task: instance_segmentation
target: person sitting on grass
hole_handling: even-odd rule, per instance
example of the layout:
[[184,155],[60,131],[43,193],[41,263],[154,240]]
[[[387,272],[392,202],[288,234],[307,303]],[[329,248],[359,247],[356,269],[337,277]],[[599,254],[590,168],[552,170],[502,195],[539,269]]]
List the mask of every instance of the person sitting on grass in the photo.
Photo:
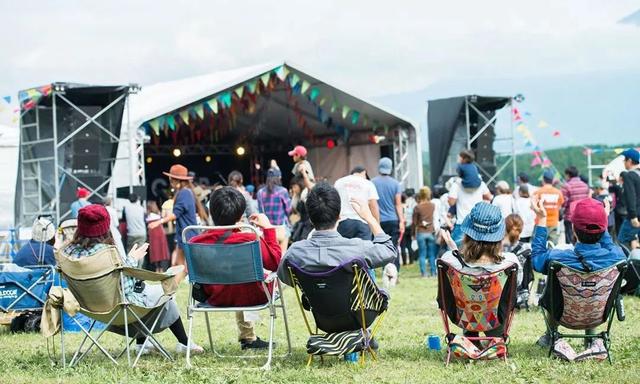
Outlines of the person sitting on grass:
[[[462,242],[462,250],[460,254],[457,253],[458,247],[448,231],[443,231],[443,237],[450,249],[442,256],[442,260],[458,271],[469,274],[481,274],[490,273],[505,269],[512,265],[517,265],[517,285],[521,283],[523,277],[522,268],[518,259],[513,253],[503,252],[502,245],[506,230],[504,220],[500,208],[485,202],[480,202],[475,205],[460,227],[464,235]],[[504,328],[501,326],[493,330],[485,332],[487,337],[502,337]],[[463,331],[465,337],[477,337],[479,333]]]
[[[203,289],[208,298],[207,302],[214,306],[236,307],[262,305],[267,301],[261,282],[229,285],[204,285]],[[212,219],[215,226],[229,226],[239,224],[246,209],[246,200],[244,195],[237,189],[233,187],[222,187],[212,193],[209,205]],[[268,270],[275,271],[278,267],[282,254],[280,246],[277,240],[275,227],[269,221],[266,215],[253,213],[249,218],[250,222],[260,228],[264,234],[259,238],[263,267]],[[213,244],[220,242],[224,244],[236,244],[250,242],[255,240],[255,234],[251,232],[243,232],[236,230],[213,229],[191,238],[190,243]],[[263,349],[268,348],[268,343],[255,335],[253,322],[245,320],[243,311],[237,311],[236,316],[236,321],[239,332],[239,340],[242,349]],[[271,283],[268,287],[272,289]]]
[[[584,271],[586,266],[593,271],[605,268],[625,259],[622,249],[613,243],[610,235],[607,231],[609,206],[591,198],[582,199],[575,204],[572,209],[573,236],[578,240],[573,249],[547,249],[547,230],[546,223],[547,213],[543,203],[536,195],[532,201],[532,208],[537,216],[538,222],[535,228],[532,244],[532,261],[534,270],[547,275],[549,265],[551,261],[557,261],[571,268]],[[538,341],[538,345],[549,348],[551,339],[550,333],[545,333]],[[603,345],[591,345],[587,347],[606,351]],[[594,334],[596,329],[587,329],[585,334]],[[557,324],[551,324],[552,331],[557,330]],[[592,343],[602,343],[602,339],[596,339]]]
[[[389,263],[394,261],[397,255],[396,249],[390,236],[385,234],[377,220],[373,216],[367,201],[357,201],[352,199],[350,202],[353,209],[368,225],[373,235],[373,241],[363,240],[359,238],[346,239],[337,232],[338,221],[340,217],[341,205],[340,195],[336,189],[329,184],[323,182],[316,185],[307,196],[306,206],[309,216],[315,230],[312,234],[310,239],[302,240],[295,243],[287,250],[278,268],[278,276],[285,284],[293,286],[287,267],[285,259],[308,272],[322,272],[338,266],[347,261],[360,258],[372,269],[382,267]],[[321,248],[323,250],[322,257],[318,257]]]

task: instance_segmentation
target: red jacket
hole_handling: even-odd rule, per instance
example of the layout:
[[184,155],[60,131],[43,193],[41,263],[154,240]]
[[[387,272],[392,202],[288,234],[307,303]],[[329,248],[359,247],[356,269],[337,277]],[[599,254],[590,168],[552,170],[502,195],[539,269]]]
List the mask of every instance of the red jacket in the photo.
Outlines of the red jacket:
[[[223,306],[250,306],[263,304],[267,302],[261,283],[256,282],[233,285],[204,285],[204,290],[209,296],[208,302],[210,305]],[[263,229],[263,235],[260,239],[260,247],[263,265],[263,268],[272,271],[276,271],[280,262],[282,255],[281,249],[276,237],[276,232],[274,228]],[[190,243],[198,243],[209,244],[216,243],[219,237],[226,232],[224,230],[211,230],[190,239]],[[235,244],[253,241],[256,236],[252,233],[248,233],[236,231],[223,241],[224,244]],[[268,286],[270,293],[273,285],[269,284]]]

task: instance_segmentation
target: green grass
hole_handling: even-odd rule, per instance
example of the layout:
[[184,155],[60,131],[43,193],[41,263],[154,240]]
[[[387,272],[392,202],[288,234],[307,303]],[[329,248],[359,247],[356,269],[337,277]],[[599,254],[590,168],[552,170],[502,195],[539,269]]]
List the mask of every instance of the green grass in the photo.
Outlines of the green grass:
[[[404,269],[401,284],[393,289],[390,309],[379,334],[380,349],[378,362],[367,361],[365,368],[333,358],[327,358],[322,366],[318,359],[310,369],[305,368],[306,330],[292,290],[288,288],[285,293],[292,333],[294,352],[289,358],[276,358],[270,373],[241,368],[261,366],[261,361],[220,360],[208,354],[194,358],[192,371],[184,368],[184,357],[178,357],[174,363],[167,362],[157,355],[143,357],[137,368],[126,368],[126,358],[120,360],[120,366],[115,366],[99,354],[93,353],[75,369],[52,367],[48,359],[45,340],[39,335],[0,333],[0,383],[38,383],[45,382],[94,383],[154,382],[159,383],[245,383],[254,382],[287,383],[299,382],[324,384],[349,382],[372,383],[420,383],[424,382],[473,383],[574,383],[578,382],[607,383],[639,382],[638,365],[640,327],[635,326],[640,320],[640,299],[625,298],[627,320],[621,323],[614,321],[612,332],[614,362],[612,366],[605,362],[565,363],[547,357],[547,352],[536,346],[535,342],[544,329],[542,314],[536,310],[517,313],[511,333],[510,356],[508,363],[497,361],[471,363],[453,362],[448,368],[443,365],[444,353],[427,351],[424,342],[428,334],[443,334],[443,327],[435,301],[436,279],[419,279],[415,265]],[[213,315],[214,343],[226,351],[239,352],[233,315]],[[207,348],[204,318],[199,315],[196,319],[196,341]],[[168,331],[160,334],[160,340],[172,351],[176,341]],[[110,350],[115,350],[122,338],[110,334],[105,337]],[[285,339],[280,322],[277,330],[278,352],[284,351]],[[78,345],[81,336],[75,334],[66,338],[67,348]],[[257,327],[257,334],[265,338],[267,334],[267,323],[263,315],[263,323]],[[186,285],[182,285],[178,298],[183,308],[186,301]]]

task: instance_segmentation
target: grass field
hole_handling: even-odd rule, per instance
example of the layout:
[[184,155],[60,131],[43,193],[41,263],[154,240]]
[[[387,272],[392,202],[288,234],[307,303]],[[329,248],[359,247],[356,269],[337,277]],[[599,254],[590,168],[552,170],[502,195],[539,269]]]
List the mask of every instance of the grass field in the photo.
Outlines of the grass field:
[[[415,265],[404,269],[401,284],[394,288],[389,312],[379,334],[380,349],[378,362],[367,361],[365,368],[329,357],[323,365],[316,363],[309,369],[305,368],[306,330],[292,290],[287,288],[285,294],[292,331],[294,354],[286,359],[275,359],[271,372],[241,369],[260,366],[262,361],[219,360],[208,354],[194,358],[194,369],[185,370],[183,357],[178,357],[174,363],[167,362],[157,355],[143,357],[137,367],[132,369],[126,367],[126,358],[120,360],[120,366],[115,366],[95,352],[73,370],[50,366],[45,340],[39,335],[0,333],[0,383],[39,383],[43,382],[88,383],[130,383],[139,382],[162,383],[244,383],[257,382],[280,383],[424,383],[428,382],[469,383],[618,383],[639,381],[638,365],[640,328],[635,326],[640,320],[640,299],[625,298],[626,322],[614,322],[612,331],[613,341],[613,366],[605,362],[565,363],[547,357],[547,352],[534,344],[544,329],[542,315],[536,310],[517,313],[511,333],[510,356],[508,363],[497,361],[470,363],[455,362],[446,368],[443,363],[444,353],[428,351],[424,343],[427,334],[443,334],[443,328],[435,301],[436,279],[420,279]],[[233,315],[213,316],[214,344],[228,352],[239,352]],[[207,348],[204,317],[196,317],[196,341]],[[172,352],[176,341],[168,331],[160,335],[160,339]],[[286,342],[280,322],[277,336],[278,352],[284,351]],[[106,335],[107,344],[113,351],[123,339],[114,335]],[[78,345],[80,338],[77,334],[66,339],[68,348]],[[265,338],[267,334],[267,321],[257,327],[257,334]],[[179,303],[186,303],[186,284],[179,291]]]

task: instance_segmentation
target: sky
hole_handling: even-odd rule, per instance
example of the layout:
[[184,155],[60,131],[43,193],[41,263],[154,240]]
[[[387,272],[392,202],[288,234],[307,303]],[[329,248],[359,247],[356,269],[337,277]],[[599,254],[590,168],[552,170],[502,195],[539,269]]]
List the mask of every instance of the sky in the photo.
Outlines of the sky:
[[[193,1],[183,4],[173,1],[125,1],[91,2],[70,1],[22,2],[0,0],[0,92],[0,96],[16,95],[18,90],[55,81],[107,84],[128,83],[148,84],[209,73],[218,70],[286,59],[357,95],[387,102],[398,107],[419,123],[424,121],[426,99],[417,101],[408,97],[439,97],[455,92],[523,91],[512,85],[539,79],[588,78],[594,73],[622,77],[640,73],[640,27],[616,22],[640,9],[640,1],[542,0],[531,2],[497,1],[297,1]],[[555,94],[542,92],[542,98],[553,98]],[[624,83],[623,87],[639,87]],[[420,107],[408,109],[413,103]]]

